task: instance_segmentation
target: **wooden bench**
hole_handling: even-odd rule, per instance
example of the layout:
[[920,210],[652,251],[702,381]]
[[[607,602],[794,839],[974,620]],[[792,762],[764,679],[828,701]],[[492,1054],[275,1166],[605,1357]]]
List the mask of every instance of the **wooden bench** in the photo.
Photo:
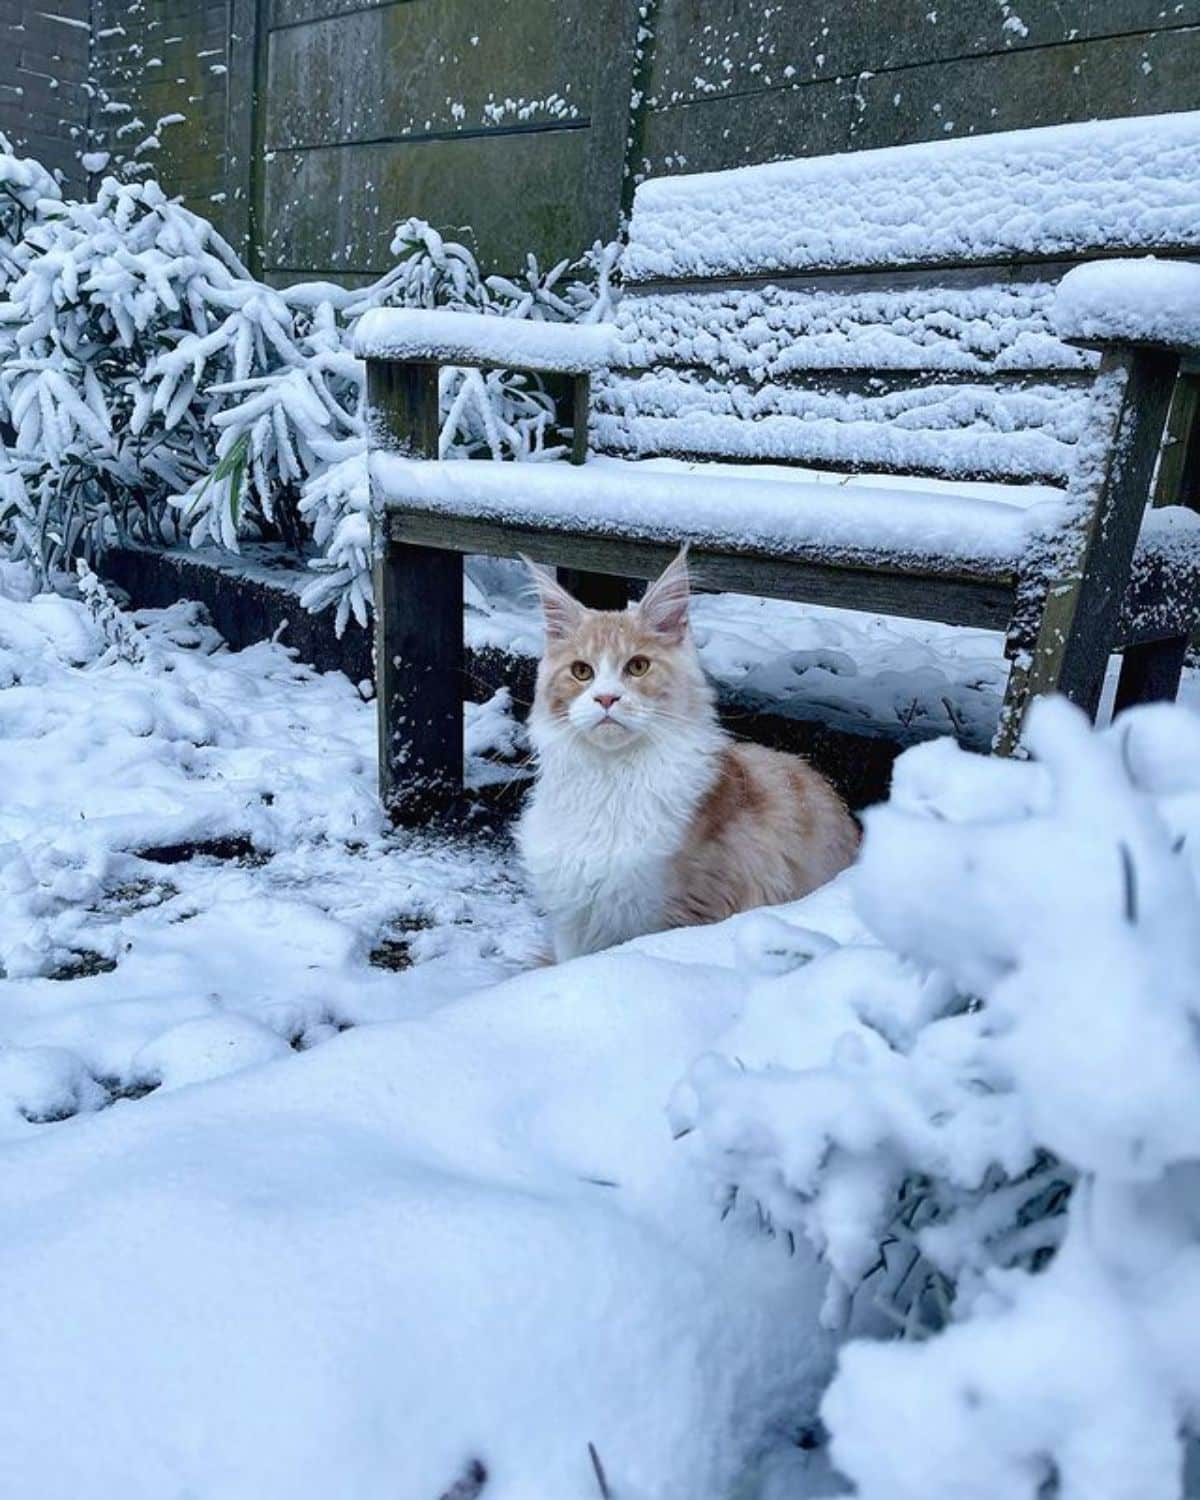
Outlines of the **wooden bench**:
[[[373,494],[377,515],[376,624],[381,796],[400,815],[417,817],[462,787],[463,554],[526,555],[567,570],[589,603],[619,607],[629,578],[651,577],[688,538],[697,576],[710,588],[1002,630],[1012,668],[993,748],[1011,754],[1031,695],[1058,690],[1094,714],[1112,650],[1124,651],[1118,705],[1174,695],[1200,595],[1200,521],[1176,502],[1197,506],[1196,380],[1186,359],[1195,337],[1160,317],[1151,329],[1068,340],[1054,323],[1057,285],[1073,267],[1114,256],[1200,257],[1200,113],[1043,129],[652,181],[637,189],[624,264],[625,285],[611,326],[524,323],[465,314],[377,310],[360,321],[357,347],[367,360]],[[500,367],[570,377],[574,465],[438,462],[438,370],[443,364]],[[843,482],[837,474],[904,475],[903,481]],[[1170,412],[1175,443],[1158,463]]]

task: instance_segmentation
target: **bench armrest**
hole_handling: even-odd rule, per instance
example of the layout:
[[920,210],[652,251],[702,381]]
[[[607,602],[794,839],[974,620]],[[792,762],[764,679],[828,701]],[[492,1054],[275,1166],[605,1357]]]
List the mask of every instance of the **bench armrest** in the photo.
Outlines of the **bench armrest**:
[[355,353],[368,359],[498,368],[579,376],[601,371],[618,362],[616,330],[611,324],[555,323],[443,310],[375,308],[362,316],[355,330]]
[[1188,353],[1200,351],[1200,264],[1159,260],[1152,257],[1092,262],[1072,269],[1063,278],[1056,291],[1052,315],[1055,330],[1065,341],[1091,348],[1136,347]]

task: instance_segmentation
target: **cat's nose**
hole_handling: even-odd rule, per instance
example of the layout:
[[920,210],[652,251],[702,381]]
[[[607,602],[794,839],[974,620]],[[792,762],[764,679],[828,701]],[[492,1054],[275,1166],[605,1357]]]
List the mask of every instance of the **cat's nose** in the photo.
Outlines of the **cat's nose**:
[[598,693],[594,695],[594,699],[606,712],[610,710],[615,703],[620,699],[621,694],[605,693]]

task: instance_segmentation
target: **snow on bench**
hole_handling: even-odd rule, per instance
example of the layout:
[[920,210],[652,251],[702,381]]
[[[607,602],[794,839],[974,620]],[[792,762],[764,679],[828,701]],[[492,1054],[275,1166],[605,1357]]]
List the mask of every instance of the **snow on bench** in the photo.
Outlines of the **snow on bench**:
[[1182,344],[1200,350],[1200,264],[1164,262],[1153,257],[1096,262],[1074,268],[1061,280],[1054,300],[1053,319],[1060,336],[1068,339],[1122,341],[1178,347]]
[[539,372],[582,374],[600,370],[617,362],[619,352],[612,326],[605,324],[573,324],[506,318],[440,310],[377,308],[366,313],[356,325],[355,350],[359,357],[401,360],[433,360],[448,364],[485,365]]
[[[458,758],[455,702],[433,704],[428,735],[404,715],[405,695],[429,690],[438,649],[417,637],[453,641],[461,570],[453,553],[519,551],[572,569],[591,603],[619,604],[626,577],[650,577],[674,542],[691,540],[713,588],[1004,630],[1012,668],[996,748],[1013,751],[1030,696],[1056,690],[1095,711],[1111,650],[1125,651],[1118,703],[1172,695],[1200,598],[1200,539],[1193,516],[1144,516],[1183,352],[1197,346],[1196,267],[1172,263],[1200,253],[1200,111],[1000,134],[643,182],[635,193],[623,290],[610,328],[569,329],[442,313],[371,314],[359,348],[375,361],[374,437],[407,457],[377,453],[371,472],[386,531],[387,630],[401,644],[383,652],[384,799],[395,801],[414,758],[453,782]],[[413,463],[436,458],[437,362],[459,359],[574,374],[572,466]],[[898,476],[870,487],[748,477],[731,469],[756,463]],[[427,362],[399,381],[378,360]],[[1174,495],[1162,476],[1188,468],[1175,461],[1160,468],[1158,504]],[[664,476],[648,463],[690,462],[694,471]],[[1113,257],[1152,253],[1160,259],[1121,266]]]
[[697,548],[855,564],[916,566],[935,574],[1010,578],[1033,541],[1061,524],[1066,497],[1045,498],[1030,506],[901,487],[859,488],[788,478],[731,477],[720,465],[660,467],[597,457],[584,466],[415,460],[379,450],[370,457],[373,492],[386,509],[392,499],[407,508],[548,530],[676,543],[683,535]]
[[754,275],[775,272],[1077,256],[1094,250],[1140,250],[1194,244],[1200,219],[1200,111],[963,138],[655,180],[639,185],[623,271],[634,280]]

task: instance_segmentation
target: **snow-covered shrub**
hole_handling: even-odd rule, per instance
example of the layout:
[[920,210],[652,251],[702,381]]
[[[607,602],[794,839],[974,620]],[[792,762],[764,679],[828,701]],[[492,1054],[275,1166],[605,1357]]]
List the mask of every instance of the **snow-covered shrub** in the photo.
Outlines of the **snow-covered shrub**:
[[[104,179],[93,202],[63,202],[52,179],[33,163],[0,154],[0,419],[0,543],[48,577],[120,540],[169,545],[184,537],[236,549],[240,538],[267,535],[315,547],[317,576],[304,598],[312,610],[336,603],[339,630],[351,613],[365,622],[369,600],[369,510],[363,415],[366,370],[350,351],[355,321],[368,308],[383,305],[446,306],[500,316],[541,319],[598,318],[607,311],[614,250],[596,248],[575,267],[565,261],[544,272],[530,256],[522,280],[483,275],[472,253],[415,219],[399,226],[392,248],[398,263],[374,285],[357,293],[319,282],[279,291],[256,281],[211,224],[166,197],[155,182]],[[443,453],[532,459],[554,457],[554,399],[540,380],[508,373],[449,370],[442,375]]]
[[675,1127],[695,1134],[733,1212],[750,1212],[779,1236],[809,1239],[831,1268],[826,1316],[853,1332],[823,1406],[837,1465],[866,1500],[1036,1500],[1181,1495],[1184,1435],[1200,1430],[1200,871],[1200,720],[1178,706],[1134,710],[1098,735],[1064,702],[1035,705],[1028,728],[1033,764],[972,757],[944,740],[903,756],[890,803],[869,813],[862,864],[853,877],[856,906],[877,944],[837,946],[766,915],[744,928],[743,953],[761,976],[729,1057],[703,1058],[675,1092]]
[[167,500],[198,483],[212,465],[212,384],[274,368],[291,351],[289,313],[278,294],[251,281],[236,256],[209,223],[168,200],[156,183],[121,183],[109,177],[93,202],[44,202],[11,252],[14,269],[0,310],[0,417],[10,428],[0,492],[0,526],[9,533],[11,554],[27,556],[44,575],[68,567],[79,555],[89,560],[113,540],[175,541],[176,529]]
[[[302,598],[313,611],[336,602],[340,630],[350,614],[365,623],[370,597],[369,497],[364,416],[365,366],[348,352],[354,324],[363,313],[377,306],[440,307],[499,316],[548,320],[595,319],[608,314],[615,249],[596,247],[574,268],[565,260],[544,273],[531,254],[521,281],[483,274],[468,247],[445,239],[426,222],[411,218],[398,227],[390,248],[398,263],[373,286],[354,294],[323,284],[297,286],[284,294],[292,308],[299,358],[264,378],[235,380],[214,389],[225,405],[212,418],[219,432],[217,481],[195,484],[182,503],[195,539],[209,535],[232,547],[242,520],[236,508],[243,490],[260,507],[283,485],[295,490],[298,511],[322,555],[313,562],[318,574]],[[446,369],[441,373],[441,454],[531,460],[559,457],[563,450],[553,442],[555,403],[540,379],[508,372]]]

